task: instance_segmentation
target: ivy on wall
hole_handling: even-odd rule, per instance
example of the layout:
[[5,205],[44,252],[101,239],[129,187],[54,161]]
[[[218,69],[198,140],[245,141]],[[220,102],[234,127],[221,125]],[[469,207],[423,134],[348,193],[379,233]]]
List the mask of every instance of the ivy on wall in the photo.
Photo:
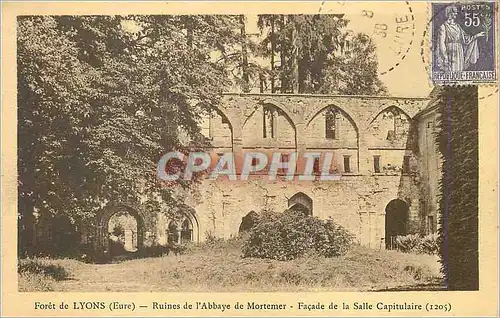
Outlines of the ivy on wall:
[[439,104],[440,122],[439,120],[440,131],[437,136],[441,153],[443,157],[442,166],[440,209],[441,213],[439,234],[442,271],[445,278],[445,283],[450,290],[478,290],[479,285],[478,272],[478,132],[478,98],[477,87],[471,86],[462,87],[445,87],[437,89],[432,94]]

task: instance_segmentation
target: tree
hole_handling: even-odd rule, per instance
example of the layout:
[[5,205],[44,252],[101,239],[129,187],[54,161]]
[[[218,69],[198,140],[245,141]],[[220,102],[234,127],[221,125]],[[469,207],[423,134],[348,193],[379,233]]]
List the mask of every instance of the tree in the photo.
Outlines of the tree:
[[[353,94],[382,94],[386,92],[385,87],[378,78],[377,71],[378,65],[375,52],[376,48],[369,36],[362,34],[353,35],[345,29],[349,22],[341,15],[260,15],[258,24],[265,37],[261,43],[261,55],[271,58],[271,70],[276,72],[280,78],[280,92],[285,93],[330,93]],[[280,56],[280,64],[278,68],[274,64],[276,54]],[[272,72],[273,79],[276,74]]]
[[178,131],[182,128],[192,140],[202,140],[197,121],[199,114],[219,103],[221,93],[228,85],[226,59],[214,61],[211,55],[215,50],[224,56],[228,49],[240,41],[240,36],[234,31],[239,25],[237,16],[27,16],[18,18],[18,133],[19,245],[22,252],[33,253],[33,227],[35,215],[67,215],[73,220],[91,220],[104,205],[114,202],[137,203],[140,196],[161,193],[166,202],[173,200],[172,189],[161,187],[156,178],[156,164],[163,153],[173,149],[185,150],[190,145],[179,141]]
[[378,64],[376,54],[376,47],[372,40],[368,35],[360,33],[354,35],[347,33],[344,39],[344,45],[341,50],[341,54],[333,54],[326,59],[326,65],[321,73],[316,76],[319,83],[319,92],[327,94],[333,92],[349,95],[382,95],[387,94],[387,90],[385,86],[378,77]]

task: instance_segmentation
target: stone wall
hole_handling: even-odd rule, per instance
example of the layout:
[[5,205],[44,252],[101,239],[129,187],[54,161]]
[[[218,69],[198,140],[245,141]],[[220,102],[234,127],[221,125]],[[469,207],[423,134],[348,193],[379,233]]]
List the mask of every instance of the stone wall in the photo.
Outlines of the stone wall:
[[[284,180],[269,181],[260,176],[256,176],[247,181],[229,181],[225,180],[205,181],[200,188],[202,198],[199,204],[192,202],[199,218],[201,239],[207,234],[228,238],[237,235],[243,217],[252,211],[259,213],[264,210],[269,209],[276,211],[283,211],[288,208],[288,199],[301,191],[313,200],[313,215],[323,219],[331,217],[337,223],[345,227],[356,236],[360,243],[373,247],[379,247],[385,236],[384,227],[385,208],[390,201],[398,198],[408,203],[409,209],[410,223],[418,222],[418,211],[419,207],[418,192],[413,190],[411,177],[403,177],[396,175],[358,176],[346,176],[337,181],[296,181],[292,182]],[[410,224],[410,230],[414,230],[418,225]]]
[[[206,234],[224,237],[236,235],[243,217],[252,211],[259,212],[266,208],[281,211],[287,208],[288,199],[301,191],[313,200],[313,215],[323,218],[331,217],[354,233],[361,243],[373,247],[383,246],[385,231],[385,209],[390,200],[399,199],[407,203],[409,210],[407,232],[420,232],[423,222],[420,209],[420,195],[419,160],[414,151],[417,137],[412,118],[427,106],[427,99],[417,98],[400,98],[369,96],[351,96],[236,94],[226,94],[223,100],[223,104],[218,110],[218,118],[213,120],[212,127],[218,127],[223,120],[232,129],[232,134],[224,133],[224,147],[218,148],[214,145],[214,152],[225,152],[230,141],[233,152],[242,154],[248,151],[274,151],[302,153],[306,151],[320,152],[329,151],[334,152],[334,169],[344,174],[339,181],[270,181],[263,175],[253,177],[248,181],[206,181],[200,186],[201,199],[187,203],[194,208],[199,219],[201,241]],[[329,111],[334,111],[335,135],[326,135],[325,119]],[[349,172],[345,171],[344,156],[349,156]],[[379,156],[379,170],[374,169],[374,156]],[[218,139],[212,135],[214,141]]]
[[[393,199],[403,200],[408,209],[407,233],[424,233],[428,215],[435,215],[437,184],[432,178],[437,178],[436,158],[427,152],[436,151],[429,144],[430,137],[424,134],[427,117],[419,115],[429,105],[426,98],[402,98],[371,96],[357,96],[234,94],[228,94],[223,96],[223,104],[200,122],[203,132],[211,142],[210,151],[220,154],[231,151],[240,156],[248,151],[289,152],[298,152],[299,157],[306,151],[324,152],[329,151],[334,152],[334,169],[343,174],[339,181],[287,181],[282,177],[274,181],[268,180],[267,175],[256,175],[247,180],[229,181],[223,178],[212,181],[206,180],[190,195],[185,196],[185,208],[176,208],[186,216],[193,228],[193,241],[202,241],[211,236],[228,238],[237,234],[243,217],[252,211],[259,213],[266,208],[281,212],[288,208],[288,200],[297,193],[302,193],[312,200],[313,215],[323,219],[330,217],[353,233],[361,244],[376,248],[384,248],[386,207]],[[167,241],[170,221],[161,210],[155,213],[138,212],[137,217],[149,219],[138,223],[144,226],[144,245]],[[327,134],[327,116],[334,121],[335,133]],[[345,160],[348,156],[350,168],[346,173]],[[375,169],[375,157],[379,158],[379,169]],[[421,169],[426,169],[422,176]]]
[[418,170],[421,177],[420,192],[422,204],[421,215],[422,222],[421,227],[422,232],[429,234],[437,232],[437,226],[439,218],[439,181],[441,178],[441,172],[442,158],[439,152],[436,142],[436,135],[438,131],[438,120],[439,116],[436,107],[430,107],[427,111],[420,113],[417,119],[418,127]]

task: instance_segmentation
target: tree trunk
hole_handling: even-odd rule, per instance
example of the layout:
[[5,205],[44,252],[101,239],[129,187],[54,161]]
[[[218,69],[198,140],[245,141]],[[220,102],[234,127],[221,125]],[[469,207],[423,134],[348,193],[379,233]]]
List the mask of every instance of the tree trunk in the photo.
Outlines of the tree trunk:
[[271,47],[271,93],[275,93],[275,53],[276,49],[275,36],[275,15],[271,15],[271,33],[270,37]]
[[191,50],[193,47],[193,42],[194,34],[193,25],[193,21],[191,17],[189,16],[187,16],[185,21],[186,21],[187,39],[187,45]]
[[[281,93],[286,93],[288,88],[287,73],[287,63],[286,56],[287,48],[286,37],[282,35],[281,37],[280,46],[280,60],[281,64],[280,69],[281,74],[280,75],[281,79],[280,88]],[[286,26],[286,22],[285,15],[281,15],[281,31],[282,33]]]
[[299,82],[298,61],[298,57],[297,36],[296,23],[292,18],[291,20],[292,25],[291,42],[291,87],[292,93],[299,93]]
[[242,88],[243,92],[247,93],[250,91],[250,87],[248,69],[248,58],[247,39],[246,32],[245,17],[244,15],[240,15],[241,32],[242,40],[242,76],[243,84]]
[[297,63],[298,67],[298,72],[297,70],[298,78],[298,92],[301,93],[311,93],[312,91],[310,73],[311,75],[310,69],[312,64],[310,60],[306,55]]
[[161,110],[165,125],[163,136],[162,145],[166,151],[170,151],[176,149],[179,143],[178,136],[178,125],[177,121],[178,113],[177,106],[170,95],[168,87],[169,80],[167,74],[164,78],[164,82],[160,88],[161,92],[160,93],[162,106]]

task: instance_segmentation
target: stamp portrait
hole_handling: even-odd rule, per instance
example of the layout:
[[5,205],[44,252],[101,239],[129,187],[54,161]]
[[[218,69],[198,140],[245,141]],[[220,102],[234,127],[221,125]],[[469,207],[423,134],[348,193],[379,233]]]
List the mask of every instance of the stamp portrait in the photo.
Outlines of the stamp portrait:
[[495,2],[469,2],[467,3],[432,3],[432,78],[434,82],[443,84],[450,83],[482,83],[495,81],[497,77],[496,71],[495,48]]

